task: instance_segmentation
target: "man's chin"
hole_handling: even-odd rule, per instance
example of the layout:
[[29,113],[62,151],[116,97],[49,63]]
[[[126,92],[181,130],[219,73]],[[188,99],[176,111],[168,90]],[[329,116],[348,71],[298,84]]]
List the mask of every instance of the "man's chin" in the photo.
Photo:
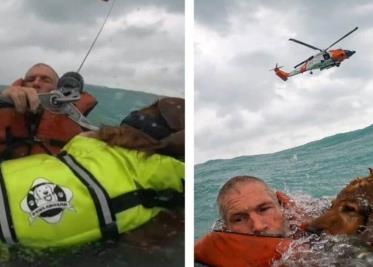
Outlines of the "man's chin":
[[260,236],[273,237],[286,237],[286,231],[265,231],[267,232],[262,232],[256,235]]
[[264,231],[259,234],[260,236],[277,237],[287,237],[290,233],[289,228],[287,223],[285,222],[282,228],[283,229],[277,230],[270,230]]

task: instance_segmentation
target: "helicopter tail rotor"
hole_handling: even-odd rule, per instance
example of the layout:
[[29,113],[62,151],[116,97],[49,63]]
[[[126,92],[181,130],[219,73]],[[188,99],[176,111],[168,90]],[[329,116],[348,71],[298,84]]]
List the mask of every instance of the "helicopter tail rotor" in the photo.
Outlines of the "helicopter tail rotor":
[[275,68],[271,69],[271,71],[274,71],[278,77],[279,77],[284,81],[286,81],[288,79],[289,75],[290,74],[280,69],[284,66],[278,66],[278,65],[276,62]]
[[269,70],[270,71],[275,71],[280,69],[284,67],[285,66],[278,66],[278,64],[277,62],[274,68]]

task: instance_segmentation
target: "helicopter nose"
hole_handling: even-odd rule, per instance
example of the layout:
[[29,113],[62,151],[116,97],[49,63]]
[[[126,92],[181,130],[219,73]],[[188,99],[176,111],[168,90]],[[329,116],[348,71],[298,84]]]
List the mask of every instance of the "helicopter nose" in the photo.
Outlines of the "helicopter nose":
[[356,51],[345,50],[345,51],[347,58],[351,57]]

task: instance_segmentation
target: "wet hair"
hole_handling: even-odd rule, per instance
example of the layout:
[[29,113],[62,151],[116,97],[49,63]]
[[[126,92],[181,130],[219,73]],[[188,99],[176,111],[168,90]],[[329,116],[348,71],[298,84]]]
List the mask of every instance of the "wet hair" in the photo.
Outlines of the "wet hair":
[[40,67],[41,66],[49,68],[55,75],[57,79],[56,78],[57,83],[59,79],[59,76],[57,72],[49,65],[45,63],[37,63],[35,64],[26,71],[26,76],[28,72],[32,69],[36,67]]
[[144,152],[148,156],[156,153],[173,157],[180,160],[184,160],[184,123],[179,122],[183,120],[184,112],[184,100],[180,98],[168,98],[168,97],[156,101],[152,104],[137,111],[133,112],[123,120],[120,127],[102,127],[98,132],[98,138],[110,145],[119,146],[125,148]]
[[123,147],[124,148],[136,150],[144,152],[149,156],[156,153],[156,149],[160,149],[161,145],[159,141],[147,135],[139,130],[132,127],[102,127],[98,132],[98,138],[103,141],[104,141],[110,145]]
[[219,213],[222,219],[225,220],[226,210],[225,204],[223,200],[228,193],[237,188],[238,184],[245,183],[259,183],[263,185],[268,193],[275,202],[275,203],[279,203],[278,202],[276,195],[272,189],[261,179],[253,176],[237,176],[230,178],[220,189],[218,193],[217,200],[218,207],[219,209]]
[[[162,146],[160,141],[147,134],[143,131],[125,123],[125,118],[119,127],[102,127],[98,132],[98,136],[100,140],[104,141],[110,145],[123,147],[124,148],[145,152],[146,155],[149,156],[155,153]],[[137,112],[144,116],[156,117],[161,115],[157,107],[158,101],[156,101],[148,107],[146,107]]]

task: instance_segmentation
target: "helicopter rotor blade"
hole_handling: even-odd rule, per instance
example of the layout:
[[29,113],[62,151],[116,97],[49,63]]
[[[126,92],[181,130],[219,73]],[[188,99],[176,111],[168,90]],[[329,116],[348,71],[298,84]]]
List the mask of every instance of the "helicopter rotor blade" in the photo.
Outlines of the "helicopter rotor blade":
[[314,56],[312,56],[307,59],[301,62],[294,66],[294,68],[296,68],[306,62],[314,58]]
[[304,63],[308,61],[309,60],[305,60],[301,62],[294,66],[294,68],[296,68]]
[[292,41],[303,45],[315,50],[318,50],[322,52],[324,50],[321,50],[321,49],[314,46],[310,45],[298,40],[291,38],[290,37],[289,41]]
[[336,41],[328,47],[325,49],[323,50],[325,51],[333,46],[339,42],[343,39],[347,37],[347,36],[351,34],[359,28],[357,27],[355,27],[355,28]]

